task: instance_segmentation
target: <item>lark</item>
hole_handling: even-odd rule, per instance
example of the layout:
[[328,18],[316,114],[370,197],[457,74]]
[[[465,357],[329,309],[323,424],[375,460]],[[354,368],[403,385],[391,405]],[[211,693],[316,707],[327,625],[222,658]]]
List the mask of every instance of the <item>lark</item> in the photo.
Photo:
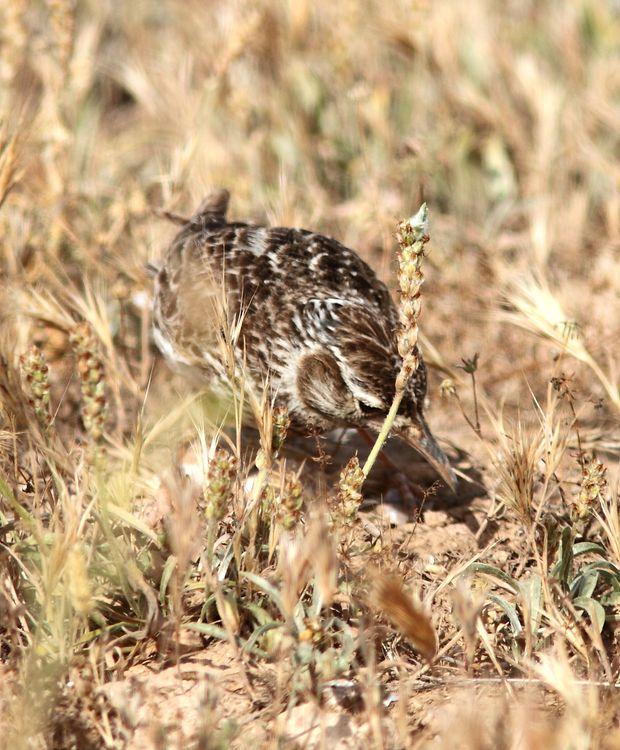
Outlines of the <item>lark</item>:
[[[174,218],[182,225],[155,276],[154,340],[171,365],[190,367],[208,386],[225,383],[235,376],[225,352],[232,348],[245,386],[260,394],[266,387],[273,404],[286,410],[294,428],[317,434],[338,427],[351,427],[378,433],[395,396],[395,381],[403,362],[397,349],[398,312],[388,290],[358,254],[330,237],[303,229],[259,226],[227,220],[229,192],[222,189],[208,196],[189,219]],[[419,351],[419,367],[408,384],[391,432],[419,451],[452,488],[456,481],[448,459],[435,440],[423,415],[428,375]]]

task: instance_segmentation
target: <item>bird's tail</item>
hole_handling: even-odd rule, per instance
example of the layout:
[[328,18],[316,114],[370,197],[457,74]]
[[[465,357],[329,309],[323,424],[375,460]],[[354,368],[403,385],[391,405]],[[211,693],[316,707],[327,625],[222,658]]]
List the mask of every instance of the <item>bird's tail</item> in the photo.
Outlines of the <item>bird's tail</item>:
[[171,222],[180,226],[186,226],[189,224],[205,224],[214,221],[225,222],[230,196],[228,189],[221,188],[214,191],[207,195],[199,205],[192,215],[188,217],[163,209],[153,209],[156,215],[166,219]]
[[230,198],[230,194],[227,189],[223,188],[214,191],[207,196],[200,204],[189,220],[193,223],[201,223],[207,220],[214,220],[225,221]]

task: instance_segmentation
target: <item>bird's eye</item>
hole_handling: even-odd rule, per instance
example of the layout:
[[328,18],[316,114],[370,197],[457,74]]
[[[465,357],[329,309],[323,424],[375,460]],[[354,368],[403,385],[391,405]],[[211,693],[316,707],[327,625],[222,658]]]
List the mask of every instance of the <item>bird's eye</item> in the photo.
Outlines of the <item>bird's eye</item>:
[[360,401],[359,404],[360,410],[365,417],[368,417],[385,415],[385,410],[376,407],[370,406]]

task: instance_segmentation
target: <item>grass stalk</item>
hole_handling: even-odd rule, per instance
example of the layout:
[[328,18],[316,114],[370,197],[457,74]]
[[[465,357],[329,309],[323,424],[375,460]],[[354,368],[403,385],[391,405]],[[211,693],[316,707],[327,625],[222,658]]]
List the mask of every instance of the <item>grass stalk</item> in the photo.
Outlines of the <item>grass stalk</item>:
[[409,219],[401,222],[398,227],[397,237],[400,248],[398,277],[400,289],[400,329],[398,333],[398,349],[403,362],[395,383],[395,396],[378,436],[362,469],[364,479],[368,476],[393,426],[408,383],[419,367],[418,342],[418,321],[421,309],[420,294],[424,279],[421,268],[422,259],[425,253],[425,246],[429,239],[428,230],[428,208],[424,202],[416,214]]

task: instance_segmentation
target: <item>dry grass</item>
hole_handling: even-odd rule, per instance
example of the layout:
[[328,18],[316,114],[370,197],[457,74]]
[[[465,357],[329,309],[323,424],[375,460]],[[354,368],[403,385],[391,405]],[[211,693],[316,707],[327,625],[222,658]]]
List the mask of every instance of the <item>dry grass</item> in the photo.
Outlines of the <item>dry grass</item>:
[[[9,0],[1,5],[0,99],[0,739],[6,748],[195,747],[620,748],[619,656],[616,632],[620,591],[619,455],[620,223],[618,12],[612,0],[378,2],[145,0],[135,4]],[[167,369],[150,344],[150,261],[157,262],[174,230],[157,212],[185,213],[217,185],[231,189],[234,215],[319,229],[354,247],[396,288],[395,227],[424,200],[431,210],[431,252],[425,262],[421,342],[431,370],[429,417],[436,435],[449,439],[462,480],[457,497],[429,492],[420,519],[392,528],[385,513],[361,505],[359,463],[348,464],[353,484],[338,498],[337,475],[347,462],[328,441],[303,466],[282,414],[273,414],[262,394],[245,394],[241,370],[227,399],[203,397]],[[378,476],[363,487],[374,498],[395,493]],[[257,418],[258,438],[241,427],[248,410]]]

